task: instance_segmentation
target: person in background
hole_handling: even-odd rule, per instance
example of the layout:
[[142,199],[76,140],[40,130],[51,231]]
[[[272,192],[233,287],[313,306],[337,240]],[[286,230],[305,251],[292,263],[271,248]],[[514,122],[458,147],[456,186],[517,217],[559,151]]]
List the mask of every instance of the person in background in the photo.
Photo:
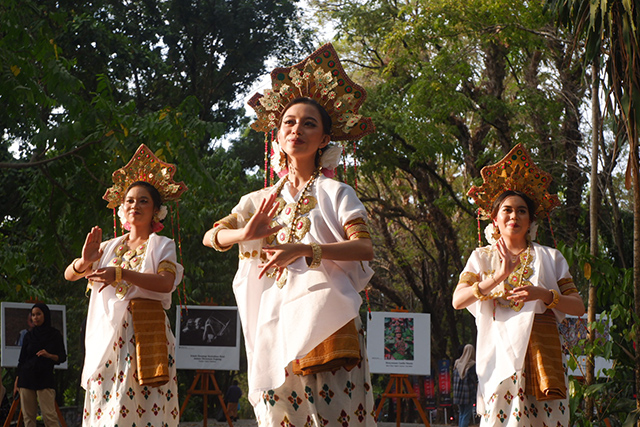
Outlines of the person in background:
[[59,426],[55,402],[54,365],[63,363],[67,357],[62,334],[51,325],[51,315],[49,307],[43,303],[35,303],[31,310],[33,328],[24,337],[19,357],[17,372],[14,388],[14,393],[19,393],[21,406],[25,427],[35,427],[38,404],[46,427],[55,427]]
[[238,418],[238,407],[239,401],[242,395],[242,391],[238,384],[238,380],[233,380],[232,385],[228,389],[225,395],[225,400],[229,417],[235,422]]
[[458,423],[459,427],[468,427],[472,418],[473,412],[473,406],[476,401],[477,385],[477,377],[475,367],[475,350],[472,344],[468,344],[464,346],[461,357],[454,362],[453,377],[452,381],[453,387],[453,403],[457,405],[459,410],[459,416]]

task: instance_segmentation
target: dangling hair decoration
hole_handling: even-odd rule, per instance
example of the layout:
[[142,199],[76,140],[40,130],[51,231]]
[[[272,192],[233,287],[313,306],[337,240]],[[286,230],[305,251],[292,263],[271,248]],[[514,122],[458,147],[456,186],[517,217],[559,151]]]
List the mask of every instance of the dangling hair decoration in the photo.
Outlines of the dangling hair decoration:
[[347,160],[346,155],[346,151],[344,147],[345,146],[342,146],[343,170],[343,182],[347,183],[347,167],[346,162]]
[[482,247],[481,230],[480,219],[481,215],[480,210],[479,208],[477,211],[477,219],[478,237],[478,247]]
[[[273,165],[270,164],[269,168],[270,170],[270,184],[273,185],[274,179],[274,170]],[[274,147],[273,146],[273,140],[275,139],[274,130],[272,130],[271,133],[271,143],[272,141],[271,147]],[[270,153],[270,155],[272,158],[274,153],[273,149],[274,148],[271,148]]]
[[114,234],[114,238],[117,237],[117,225],[116,212],[116,208],[114,207],[112,208],[113,212],[113,222]]
[[[180,216],[179,215],[179,202],[180,201],[176,200],[176,210],[178,234],[178,246],[180,259],[180,263],[183,264],[183,258],[181,242]],[[184,276],[183,274],[182,285],[184,303],[185,307],[187,303],[186,296],[186,284],[184,280]]]
[[266,188],[269,174],[268,173],[268,161],[269,155],[268,157],[269,152],[268,148],[269,146],[268,137],[268,133],[265,133],[264,138],[265,147],[264,150],[264,188]]
[[353,145],[354,165],[354,187],[357,192],[357,166],[356,147],[356,143],[354,140]]

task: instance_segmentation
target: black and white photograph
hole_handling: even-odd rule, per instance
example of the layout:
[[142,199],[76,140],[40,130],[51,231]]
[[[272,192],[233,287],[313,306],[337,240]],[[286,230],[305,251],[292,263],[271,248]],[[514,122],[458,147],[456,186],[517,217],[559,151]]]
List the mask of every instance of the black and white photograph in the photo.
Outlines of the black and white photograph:
[[230,370],[238,369],[239,365],[240,339],[240,325],[238,316],[237,307],[203,306],[187,306],[177,312],[176,327],[176,357],[179,369],[197,369]]

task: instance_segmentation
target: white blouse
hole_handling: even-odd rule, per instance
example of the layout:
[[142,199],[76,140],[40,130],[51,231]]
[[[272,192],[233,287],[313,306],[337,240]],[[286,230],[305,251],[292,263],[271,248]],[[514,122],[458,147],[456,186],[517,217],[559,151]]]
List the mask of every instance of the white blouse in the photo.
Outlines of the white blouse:
[[[477,332],[477,344],[476,363],[478,379],[478,414],[483,412],[485,399],[492,395],[499,383],[523,368],[525,358],[535,314],[545,312],[547,308],[544,302],[540,300],[526,302],[519,311],[500,305],[496,300],[478,301],[469,305],[468,309],[476,318]],[[531,267],[533,271],[528,280],[530,284],[559,292],[558,281],[565,278],[571,278],[567,262],[559,250],[533,243]],[[475,249],[471,255],[461,276],[468,272],[473,273],[479,277],[479,282],[489,277],[498,267],[499,257],[494,245]],[[553,308],[558,322],[564,319],[565,314]]]
[[[109,348],[113,346],[120,328],[130,300],[136,298],[143,298],[161,301],[164,309],[169,309],[171,305],[171,295],[182,279],[183,273],[183,267],[177,263],[175,243],[172,239],[152,233],[149,237],[145,254],[139,272],[155,274],[161,261],[168,261],[174,264],[176,268],[176,275],[171,292],[164,293],[147,290],[133,285],[128,291],[122,300],[118,297],[113,286],[107,286],[99,293],[100,286],[95,285],[91,291],[87,319],[85,338],[85,359],[81,383],[82,387],[86,387],[88,379],[97,371],[98,367],[105,363],[110,353]],[[115,250],[127,235],[123,235],[102,243],[100,248],[104,251],[101,259],[93,264],[93,270],[108,266],[109,262],[115,257]]]
[[[244,333],[248,358],[249,398],[254,405],[260,397],[261,392],[276,388],[285,382],[285,366],[295,359],[303,357],[321,342],[358,315],[362,300],[359,293],[366,285],[374,273],[366,262],[323,260],[318,268],[310,270],[304,257],[299,258],[288,266],[288,279],[282,289],[275,285],[275,278],[264,276],[258,280],[261,248],[267,245],[265,239],[239,243],[240,259],[233,285]],[[317,205],[308,212],[309,228],[299,241],[306,244],[313,242],[320,244],[347,241],[344,226],[347,222],[360,218],[366,218],[366,210],[350,186],[320,175],[310,189],[308,195],[317,200]],[[237,228],[244,227],[264,198],[280,187],[277,185],[243,196],[232,212],[237,215]],[[286,204],[295,204],[302,191],[293,198],[289,190],[293,187],[286,183],[280,195]]]

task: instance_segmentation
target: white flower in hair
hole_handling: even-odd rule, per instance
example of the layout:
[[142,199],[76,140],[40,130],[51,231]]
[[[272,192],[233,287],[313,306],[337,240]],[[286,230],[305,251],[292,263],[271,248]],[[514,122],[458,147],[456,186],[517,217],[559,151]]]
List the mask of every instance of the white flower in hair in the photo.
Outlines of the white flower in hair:
[[126,224],[127,222],[125,215],[125,211],[123,205],[121,204],[118,209],[118,216],[122,225],[124,226],[125,222]]
[[273,152],[271,156],[271,166],[274,171],[279,175],[282,171],[282,167],[284,163],[281,159],[282,153],[279,145],[276,139],[272,143],[272,148]]
[[494,224],[491,222],[485,227],[484,231],[485,237],[487,241],[490,245],[494,245],[497,241],[493,236],[494,232],[495,232],[495,228]]
[[535,221],[534,221],[530,224],[529,233],[529,239],[531,242],[535,241],[536,237],[537,237],[538,223]]
[[340,162],[341,157],[342,153],[342,148],[338,145],[329,145],[323,149],[323,152],[320,158],[320,166],[325,169],[332,170],[336,169]]
[[166,218],[168,210],[166,206],[162,204],[157,214],[155,215],[154,220],[155,218],[158,222],[163,220]]

